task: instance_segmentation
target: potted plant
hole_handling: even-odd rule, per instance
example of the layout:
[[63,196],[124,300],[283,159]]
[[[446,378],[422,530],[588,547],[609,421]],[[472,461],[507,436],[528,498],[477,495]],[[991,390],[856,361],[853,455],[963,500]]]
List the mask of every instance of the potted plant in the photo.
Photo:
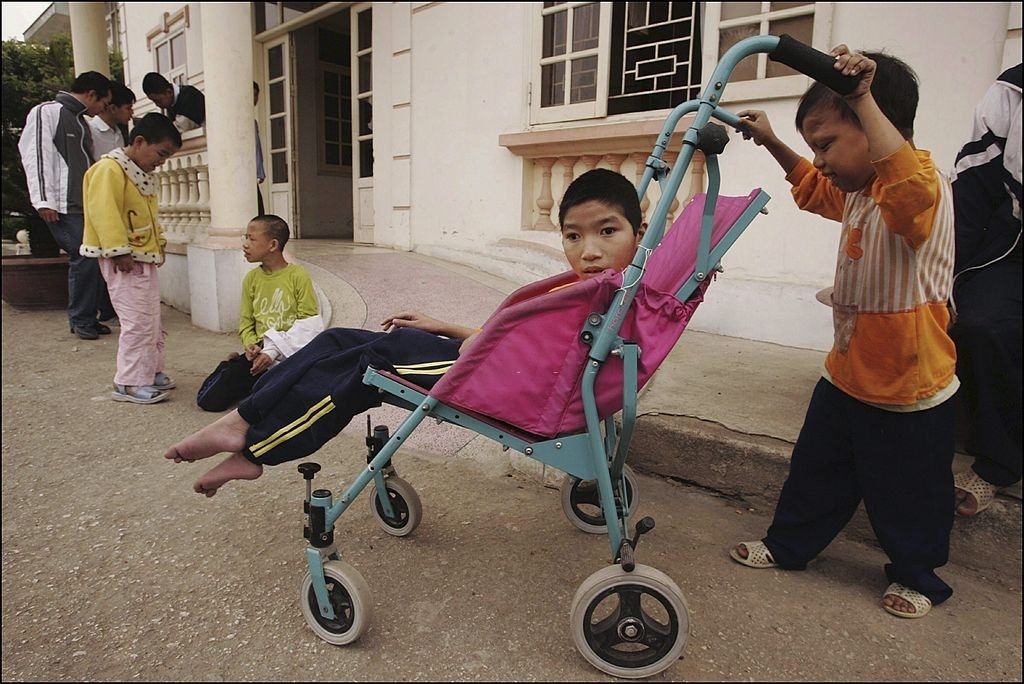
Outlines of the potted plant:
[[48,228],[31,204],[17,143],[28,112],[37,104],[52,99],[55,94],[73,80],[74,74],[70,37],[57,35],[48,47],[12,40],[4,41],[2,49],[2,160],[2,210],[3,238],[14,238],[18,230],[25,229],[29,232],[30,255],[5,255],[2,259],[2,298],[13,306],[21,308],[66,308],[68,300],[68,256],[61,253]]

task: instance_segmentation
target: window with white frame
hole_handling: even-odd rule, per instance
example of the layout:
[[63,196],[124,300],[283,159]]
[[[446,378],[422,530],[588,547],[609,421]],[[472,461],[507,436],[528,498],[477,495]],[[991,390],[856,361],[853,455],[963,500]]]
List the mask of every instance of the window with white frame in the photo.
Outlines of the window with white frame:
[[[784,2],[542,2],[534,18],[534,68],[530,86],[531,123],[540,124],[669,109],[698,95],[725,50],[748,36],[786,33],[821,50],[829,50],[831,3]],[[726,99],[768,98],[800,94],[808,80],[791,69],[760,55],[743,60],[731,77]]]
[[318,82],[318,108],[319,171],[329,173],[351,171],[352,163],[351,78],[350,35],[319,27],[318,32],[319,77]]
[[152,52],[154,56],[154,70],[162,75],[170,82],[180,85],[186,84],[187,58],[185,40],[185,30],[183,26],[175,32],[169,33],[166,38],[155,41],[152,45]]
[[272,29],[317,8],[326,4],[325,2],[253,2],[255,30],[256,34]]
[[[788,34],[803,43],[811,44],[813,37],[814,2],[725,2],[720,4],[720,14],[718,26],[718,58],[736,43],[751,36]],[[766,54],[759,54],[756,60],[750,59],[742,61],[733,73],[730,80],[736,82],[798,74],[795,70],[781,63],[768,60]]]
[[[795,39],[822,51],[830,51],[832,2],[708,2],[705,19],[710,30],[705,33],[704,64],[704,78],[708,79],[721,56],[739,41],[751,36],[788,34]],[[792,96],[802,94],[808,85],[808,78],[785,65],[768,59],[767,54],[762,53],[742,61],[733,72],[723,97],[725,101]]]

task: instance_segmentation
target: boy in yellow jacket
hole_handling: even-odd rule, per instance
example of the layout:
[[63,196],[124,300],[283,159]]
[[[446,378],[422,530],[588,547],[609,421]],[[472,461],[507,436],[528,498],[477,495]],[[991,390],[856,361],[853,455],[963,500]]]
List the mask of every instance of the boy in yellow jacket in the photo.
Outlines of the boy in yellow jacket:
[[730,553],[735,561],[756,568],[803,569],[848,523],[861,499],[880,543],[891,562],[884,568],[890,585],[883,593],[883,608],[898,617],[919,618],[951,595],[952,590],[934,571],[947,562],[953,515],[953,397],[959,385],[955,373],[955,349],[947,332],[954,245],[952,196],[949,182],[939,173],[927,151],[916,149],[911,142],[918,97],[917,78],[902,61],[879,53],[858,54],[841,45],[832,51],[837,71],[861,77],[856,91],[842,98],[821,84],[814,84],[801,99],[795,123],[814,155],[812,164],[777,139],[762,111],[741,112],[745,136],[766,147],[786,173],[800,208],[843,223],[832,300],[835,340],[807,412],[771,526],[763,540],[739,543]]
[[116,401],[147,404],[163,401],[175,383],[164,373],[164,333],[161,323],[160,294],[157,269],[164,261],[165,240],[157,218],[159,182],[151,173],[182,146],[181,135],[168,118],[158,113],[151,113],[142,118],[129,135],[129,145],[106,154],[86,172],[83,183],[85,226],[81,252],[83,256],[97,258],[114,307],[120,321],[120,334],[112,398]]

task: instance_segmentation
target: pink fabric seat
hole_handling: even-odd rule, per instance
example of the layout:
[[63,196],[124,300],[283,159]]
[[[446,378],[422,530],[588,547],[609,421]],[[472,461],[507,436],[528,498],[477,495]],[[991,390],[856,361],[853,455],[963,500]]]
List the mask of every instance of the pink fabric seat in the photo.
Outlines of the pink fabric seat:
[[[531,434],[549,438],[586,429],[580,384],[590,348],[579,339],[588,314],[606,312],[622,283],[622,273],[609,270],[592,279],[578,282],[571,271],[525,286],[509,296],[488,320],[474,344],[434,387],[430,394],[450,406],[499,421]],[[639,345],[638,389],[647,382],[678,340],[713,278],[707,277],[687,302],[679,302],[674,295],[694,273],[705,194],[692,199],[648,259],[643,279],[618,335]],[[595,389],[600,417],[609,416],[622,409],[623,376],[621,359],[609,355],[599,374]],[[755,189],[748,197],[718,197],[711,246],[712,251],[761,190]]]

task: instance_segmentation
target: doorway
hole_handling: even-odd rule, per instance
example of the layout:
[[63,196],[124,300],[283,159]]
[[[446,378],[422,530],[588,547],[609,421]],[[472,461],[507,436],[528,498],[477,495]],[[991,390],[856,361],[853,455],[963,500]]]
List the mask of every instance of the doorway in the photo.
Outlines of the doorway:
[[350,240],[354,237],[352,108],[351,87],[352,75],[350,10],[346,8],[317,22],[294,30],[289,34],[293,45],[295,110],[293,129],[295,162],[294,201],[299,235],[303,238],[322,238]]

